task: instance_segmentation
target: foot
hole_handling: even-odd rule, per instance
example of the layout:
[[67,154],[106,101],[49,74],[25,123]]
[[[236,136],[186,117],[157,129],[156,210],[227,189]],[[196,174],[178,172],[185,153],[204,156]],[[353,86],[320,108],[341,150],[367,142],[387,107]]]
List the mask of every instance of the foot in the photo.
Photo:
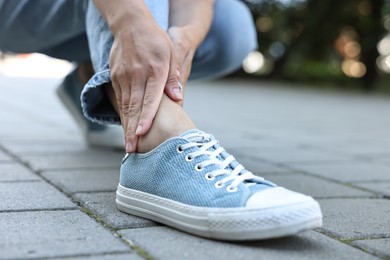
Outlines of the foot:
[[248,171],[221,147],[218,142],[213,136],[196,129],[192,129],[176,137],[171,138],[163,142],[157,147],[146,153],[135,153],[126,155],[122,162],[120,178],[117,193],[117,207],[124,212],[156,221],[189,233],[209,238],[225,240],[252,240],[273,238],[292,235],[305,230],[316,228],[322,226],[322,214],[319,205],[313,198],[285,189],[254,175]]
[[88,145],[96,147],[103,147],[123,150],[124,148],[123,129],[119,126],[107,126],[94,123],[91,122],[84,117],[81,107],[80,94],[83,88],[86,78],[89,78],[85,75],[87,70],[83,67],[79,67],[74,70],[68,75],[57,89],[57,93],[60,99],[72,115],[77,123]]

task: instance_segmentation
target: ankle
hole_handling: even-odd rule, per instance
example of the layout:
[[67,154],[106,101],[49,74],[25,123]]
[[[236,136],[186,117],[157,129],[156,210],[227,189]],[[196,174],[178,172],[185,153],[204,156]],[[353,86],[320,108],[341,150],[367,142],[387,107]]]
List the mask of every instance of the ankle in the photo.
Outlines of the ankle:
[[94,74],[94,70],[93,69],[92,64],[90,61],[86,61],[78,64],[77,71],[78,76],[83,86],[84,85],[85,85]]
[[151,128],[148,133],[140,138],[138,144],[137,152],[142,153],[147,152],[153,149],[163,142],[170,138],[177,136],[186,131],[196,127],[184,110],[181,105],[171,100],[166,96],[164,94],[158,111]]

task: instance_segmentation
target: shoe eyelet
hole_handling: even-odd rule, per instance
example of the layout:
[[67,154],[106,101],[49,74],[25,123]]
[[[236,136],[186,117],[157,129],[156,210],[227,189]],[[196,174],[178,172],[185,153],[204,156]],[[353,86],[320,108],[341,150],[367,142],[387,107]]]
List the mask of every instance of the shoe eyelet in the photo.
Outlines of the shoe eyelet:
[[194,158],[189,154],[188,153],[185,157],[186,161],[189,162],[193,160]]
[[218,188],[222,188],[224,186],[221,181],[219,181],[215,183],[215,187]]
[[226,189],[228,192],[235,192],[239,189],[236,187],[233,188],[233,187],[229,185]]
[[198,171],[202,171],[203,169],[202,165],[199,163],[195,165],[195,170]]
[[215,178],[216,177],[211,177],[209,173],[206,173],[205,176],[206,179],[209,180],[214,180]]
[[176,149],[178,153],[182,153],[183,151],[183,149],[181,145],[178,145],[176,148]]

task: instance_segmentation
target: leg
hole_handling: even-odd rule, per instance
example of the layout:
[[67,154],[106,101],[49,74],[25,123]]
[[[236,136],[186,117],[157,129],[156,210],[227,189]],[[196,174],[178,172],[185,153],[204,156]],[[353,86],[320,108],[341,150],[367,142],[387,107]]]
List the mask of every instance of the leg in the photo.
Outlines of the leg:
[[[257,39],[252,17],[248,9],[241,1],[235,0],[216,0],[214,8],[215,13],[211,29],[205,40],[197,50],[193,63],[190,79],[209,78],[217,78],[227,74],[239,68],[246,55],[257,47]],[[112,36],[106,24],[94,6],[90,5],[87,17],[87,31],[90,42],[91,55],[95,70],[97,73],[88,83],[82,95],[84,111],[84,114],[91,120],[98,122],[120,123],[119,117],[114,108],[106,97],[104,91],[100,86],[110,82],[108,59],[109,51],[112,44]],[[146,1],[151,9],[156,20],[162,28],[167,29],[168,25],[168,1],[159,1],[159,5],[153,5],[152,1]]]
[[[191,78],[218,77],[224,75],[239,67],[245,56],[252,50],[256,48],[256,35],[250,13],[244,4],[236,0],[215,0],[215,15],[211,29],[203,43],[196,52]],[[111,88],[107,88],[111,100],[107,98],[105,91],[101,86],[110,82],[110,78],[108,60],[113,38],[107,25],[95,7],[91,4],[88,10],[87,19],[87,29],[94,68],[98,73],[89,81],[83,93],[84,112],[88,118],[97,121],[107,121],[113,123],[120,123],[116,106],[115,97]],[[170,104],[165,100],[161,105],[150,133],[139,140],[138,152],[144,152],[150,150],[170,137],[176,136],[182,132],[194,126],[182,109]],[[156,20],[162,28],[167,29],[168,7],[163,4],[155,5],[148,3]],[[164,113],[165,109],[170,110],[168,114],[172,116],[177,111],[179,116],[175,117],[178,123],[162,124],[166,119],[162,120],[160,116]],[[223,17],[231,17],[227,22]],[[181,126],[177,129],[171,126]],[[184,124],[180,122],[189,122]]]
[[194,58],[190,79],[211,78],[217,78],[228,74],[240,68],[242,62],[249,52],[257,49],[257,38],[256,31],[253,20],[248,8],[241,1],[235,0],[216,0],[214,6],[214,16],[212,25],[206,38],[197,51]]
[[[89,60],[89,52],[87,40],[85,33],[85,14],[87,6],[87,2],[82,0],[63,0],[55,1],[37,0],[33,1],[25,0],[0,0],[0,50],[18,53],[25,53],[40,52],[56,58],[64,59],[77,62]],[[66,16],[66,22],[63,21]]]
[[78,67],[66,77],[57,90],[58,95],[66,107],[71,113],[78,124],[83,135],[87,143],[92,146],[100,146],[123,149],[123,143],[122,130],[118,127],[108,127],[93,123],[85,119],[81,111],[80,94],[84,85],[93,74],[89,64],[90,56],[87,37],[85,31],[86,10],[88,5],[88,1],[80,0],[60,0],[56,1],[38,0],[33,1],[25,0],[0,0],[0,50],[17,53],[26,53],[37,52],[45,54],[55,58],[64,59],[78,64]]
[[[97,122],[120,124],[120,120],[118,115],[111,104],[104,91],[103,85],[110,83],[109,56],[112,44],[113,44],[113,37],[109,28],[106,22],[101,15],[92,2],[90,2],[87,13],[87,34],[89,41],[91,52],[91,59],[96,73],[85,86],[81,96],[84,115],[92,121]],[[158,25],[165,30],[168,28],[169,0],[159,0],[158,2],[151,0],[145,0],[145,2],[149,8]]]

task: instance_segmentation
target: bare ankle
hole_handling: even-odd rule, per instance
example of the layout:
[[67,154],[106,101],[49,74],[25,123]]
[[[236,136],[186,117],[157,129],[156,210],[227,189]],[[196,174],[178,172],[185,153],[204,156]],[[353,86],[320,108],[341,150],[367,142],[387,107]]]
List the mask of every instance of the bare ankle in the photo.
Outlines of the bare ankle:
[[163,142],[168,139],[179,135],[185,131],[196,127],[194,124],[186,113],[181,105],[173,101],[164,95],[162,100],[157,114],[150,130],[146,135],[141,137],[139,140],[137,152],[143,153],[149,151],[153,149]]
[[[164,94],[161,102],[156,116],[154,120],[151,128],[148,133],[140,138],[138,143],[137,152],[142,153],[148,152],[156,147],[160,144],[168,139],[179,135],[189,129],[195,128],[195,125],[184,110],[181,104],[173,101]],[[115,110],[120,114],[117,105],[116,107],[115,95],[111,86],[108,83],[105,87],[106,92]]]

